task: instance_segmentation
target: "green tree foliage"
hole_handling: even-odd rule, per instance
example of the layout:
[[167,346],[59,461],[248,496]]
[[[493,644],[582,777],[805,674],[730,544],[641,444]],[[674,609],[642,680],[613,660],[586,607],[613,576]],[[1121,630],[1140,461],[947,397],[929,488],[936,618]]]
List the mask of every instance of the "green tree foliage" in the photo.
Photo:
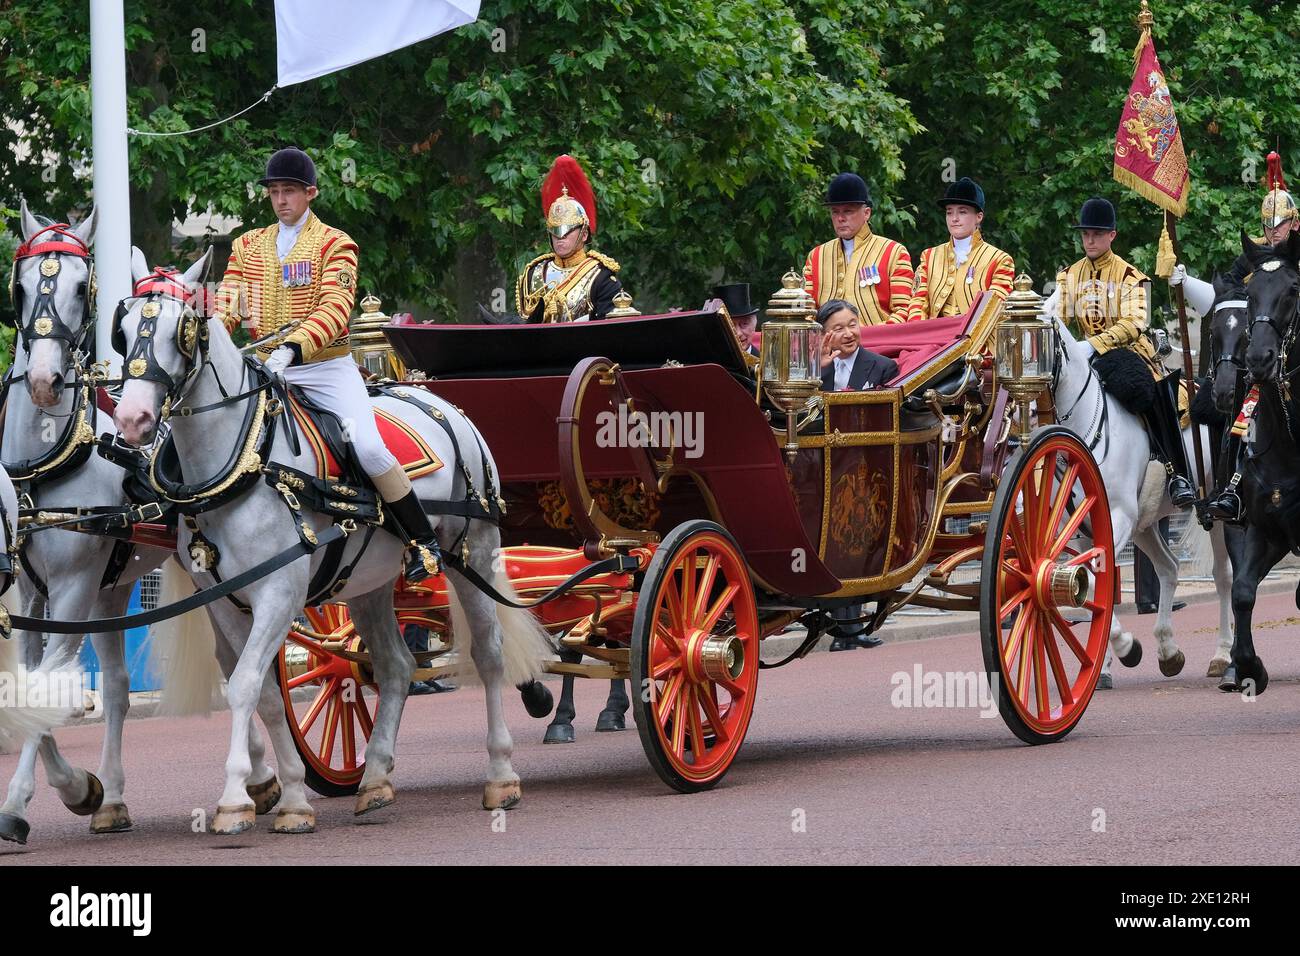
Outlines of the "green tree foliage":
[[[1149,273],[1153,269],[1162,216],[1156,206],[1112,180],[1114,133],[1133,71],[1137,0],[1044,0],[990,3],[985,0],[924,0],[911,5],[943,42],[931,55],[907,62],[894,74],[892,88],[906,98],[927,130],[910,145],[903,203],[916,207],[919,230],[932,237],[945,236],[942,214],[933,201],[943,193],[945,161],[981,182],[987,192],[986,236],[1015,255],[1018,269],[1029,271],[1039,286],[1082,253],[1070,228],[1084,199],[1099,194],[1117,203],[1120,228],[1115,250]],[[1193,182],[1188,211],[1178,230],[1185,262],[1196,275],[1227,268],[1239,252],[1241,228],[1258,237],[1266,153],[1278,144],[1300,189],[1300,103],[1292,93],[1300,58],[1300,5],[1264,0],[1153,2],[1155,40],[1182,130]],[[936,239],[914,242],[914,250]]]
[[[881,44],[914,17],[873,0],[848,13],[832,2],[653,0],[487,0],[478,23],[338,74],[278,91],[269,102],[214,130],[181,137],[131,138],[133,236],[152,259],[168,258],[168,223],[194,205],[260,223],[270,218],[258,191],[249,189],[271,149],[290,143],[310,149],[320,166],[322,217],[348,230],[362,246],[362,286],[431,315],[473,315],[473,305],[510,286],[518,266],[543,248],[539,186],[553,156],[570,151],[587,166],[601,204],[598,246],[625,263],[625,279],[642,309],[699,303],[719,275],[752,280],[760,296],[826,231],[818,193],[842,164],[859,168],[888,194],[904,172],[903,145],[919,128],[906,103],[889,91]],[[162,0],[126,4],[130,125],[151,132],[196,127],[253,101],[274,82],[274,33],[269,4],[227,0],[202,6]],[[10,19],[0,30],[6,77],[0,110],[21,120],[35,149],[24,162],[0,157],[0,196],[49,196],[35,205],[59,214],[86,201],[89,128],[86,5],[7,5]],[[41,163],[48,155],[62,158],[51,175]]]

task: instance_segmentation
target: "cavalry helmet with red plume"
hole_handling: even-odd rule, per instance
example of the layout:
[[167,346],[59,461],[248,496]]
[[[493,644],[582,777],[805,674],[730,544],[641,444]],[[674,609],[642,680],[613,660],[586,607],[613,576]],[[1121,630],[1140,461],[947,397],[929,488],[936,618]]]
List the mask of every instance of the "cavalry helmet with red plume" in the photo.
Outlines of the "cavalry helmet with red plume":
[[1266,195],[1261,206],[1261,214],[1263,225],[1266,230],[1274,228],[1286,221],[1300,219],[1300,213],[1294,199],[1288,191],[1282,174],[1281,157],[1277,152],[1269,152],[1267,159]]
[[590,183],[580,164],[571,156],[566,154],[557,157],[543,183],[541,191],[542,205],[548,232],[557,238],[561,238],[573,229],[586,225],[590,235],[594,237],[597,223],[595,197]]

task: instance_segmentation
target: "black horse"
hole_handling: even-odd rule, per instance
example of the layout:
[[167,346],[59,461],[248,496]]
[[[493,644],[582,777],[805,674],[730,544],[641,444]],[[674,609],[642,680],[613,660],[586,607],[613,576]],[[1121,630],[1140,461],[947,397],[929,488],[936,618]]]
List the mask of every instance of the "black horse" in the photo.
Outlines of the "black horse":
[[[1300,371],[1297,311],[1300,300],[1300,236],[1293,234],[1277,247],[1259,247],[1242,234],[1243,250],[1254,271],[1247,287],[1247,316],[1244,364],[1260,391],[1241,461],[1240,491],[1247,526],[1234,553],[1234,582],[1232,596],[1235,630],[1232,671],[1236,674],[1225,674],[1225,689],[1233,689],[1227,678],[1234,676],[1242,692],[1260,694],[1267,688],[1268,674],[1252,643],[1251,621],[1259,583],[1288,552],[1300,553],[1300,427],[1300,406],[1290,392]],[[1300,607],[1300,586],[1295,597]],[[1240,340],[1233,343],[1240,352]]]

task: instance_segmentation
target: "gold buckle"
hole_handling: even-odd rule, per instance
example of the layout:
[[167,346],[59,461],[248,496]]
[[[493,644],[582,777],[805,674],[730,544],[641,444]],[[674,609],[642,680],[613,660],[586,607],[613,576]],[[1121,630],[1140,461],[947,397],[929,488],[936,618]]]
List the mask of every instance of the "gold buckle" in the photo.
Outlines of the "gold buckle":
[[162,509],[160,504],[156,502],[149,502],[136,508],[138,517],[137,520],[143,522],[159,521],[162,517]]

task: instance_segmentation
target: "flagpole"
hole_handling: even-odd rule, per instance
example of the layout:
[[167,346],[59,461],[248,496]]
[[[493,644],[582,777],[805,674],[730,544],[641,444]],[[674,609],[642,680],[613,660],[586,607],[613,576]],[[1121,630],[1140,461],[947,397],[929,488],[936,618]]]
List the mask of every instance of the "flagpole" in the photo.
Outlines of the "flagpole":
[[[1188,389],[1189,407],[1189,422],[1191,403],[1195,396],[1195,385],[1191,354],[1191,342],[1189,332],[1183,285],[1172,286],[1177,311],[1182,347],[1185,380]],[[1206,494],[1204,484],[1204,460],[1200,437],[1200,429],[1195,421],[1191,421],[1192,440],[1196,469],[1196,481],[1199,499],[1204,499]],[[1167,209],[1164,213],[1165,220],[1164,224],[1173,248],[1176,262],[1180,262],[1182,258],[1177,232],[1177,218]],[[1207,317],[1202,316],[1201,321],[1206,321]]]

